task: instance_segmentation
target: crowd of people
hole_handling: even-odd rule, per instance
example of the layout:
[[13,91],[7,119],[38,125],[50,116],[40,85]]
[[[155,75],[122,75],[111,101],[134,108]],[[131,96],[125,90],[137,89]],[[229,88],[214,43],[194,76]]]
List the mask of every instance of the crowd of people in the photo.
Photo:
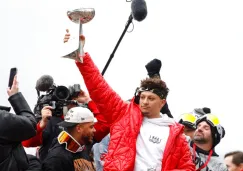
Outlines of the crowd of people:
[[[9,101],[15,113],[14,115],[5,110],[0,110],[0,170],[5,171],[98,171],[168,171],[172,170],[191,171],[243,171],[243,152],[239,151],[231,152],[225,154],[223,162],[214,149],[225,135],[225,129],[220,123],[218,116],[211,113],[211,109],[206,107],[202,108],[196,108],[191,112],[182,114],[179,120],[174,119],[170,111],[166,100],[169,90],[166,84],[160,77],[161,61],[157,59],[153,59],[149,63],[145,65],[149,77],[142,80],[132,99],[124,100],[112,89],[100,73],[88,52],[83,55],[76,58],[83,58],[80,63],[77,59],[75,63],[83,78],[88,92],[81,90],[77,97],[72,98],[78,103],[65,106],[68,110],[63,110],[62,115],[55,115],[54,111],[52,106],[44,106],[38,111],[41,116],[37,118],[36,111],[31,110],[25,99],[18,89],[18,85],[17,76],[15,76],[12,87],[8,88]],[[32,155],[26,154],[24,147],[36,147],[36,156]],[[64,37],[64,42],[68,42],[70,35],[68,32]],[[83,35],[80,41],[86,41]]]

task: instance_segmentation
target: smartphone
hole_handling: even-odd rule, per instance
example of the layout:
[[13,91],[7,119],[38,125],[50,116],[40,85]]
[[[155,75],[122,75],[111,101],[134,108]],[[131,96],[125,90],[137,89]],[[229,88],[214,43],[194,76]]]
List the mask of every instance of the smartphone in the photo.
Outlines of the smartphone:
[[17,73],[17,68],[12,68],[10,69],[10,73],[9,80],[8,87],[11,89],[13,82],[14,77]]

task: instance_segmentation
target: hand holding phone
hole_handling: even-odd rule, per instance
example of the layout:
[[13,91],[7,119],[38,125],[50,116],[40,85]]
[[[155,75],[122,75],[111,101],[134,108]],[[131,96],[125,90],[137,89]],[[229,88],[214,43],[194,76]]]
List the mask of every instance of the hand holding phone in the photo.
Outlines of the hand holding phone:
[[18,92],[18,88],[17,75],[16,76],[17,72],[17,68],[11,68],[10,73],[8,88],[7,92],[9,96],[13,96],[12,95],[17,93]]
[[13,83],[14,77],[17,73],[17,68],[12,68],[10,69],[10,73],[8,86],[11,90],[11,88]]

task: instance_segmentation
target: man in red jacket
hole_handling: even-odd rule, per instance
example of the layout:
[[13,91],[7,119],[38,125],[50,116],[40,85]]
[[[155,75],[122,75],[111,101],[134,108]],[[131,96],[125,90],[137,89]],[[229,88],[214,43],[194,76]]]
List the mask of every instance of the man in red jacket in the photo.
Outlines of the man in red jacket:
[[[183,134],[183,126],[175,122],[171,119],[160,113],[160,110],[166,102],[166,98],[168,93],[168,89],[166,85],[162,80],[154,78],[148,78],[142,81],[140,87],[137,89],[135,98],[132,99],[130,103],[124,102],[121,98],[106,82],[93,62],[88,53],[85,53],[83,60],[83,64],[77,61],[76,64],[84,79],[87,88],[92,99],[96,104],[99,111],[103,113],[109,124],[112,124],[110,131],[110,142],[107,155],[106,154],[104,169],[106,171],[139,171],[143,170],[158,171],[156,170],[168,171],[172,170],[177,171],[181,170],[186,171],[195,170],[195,166],[192,161],[191,155],[188,144],[184,135]],[[66,43],[71,34],[66,34],[64,40]]]

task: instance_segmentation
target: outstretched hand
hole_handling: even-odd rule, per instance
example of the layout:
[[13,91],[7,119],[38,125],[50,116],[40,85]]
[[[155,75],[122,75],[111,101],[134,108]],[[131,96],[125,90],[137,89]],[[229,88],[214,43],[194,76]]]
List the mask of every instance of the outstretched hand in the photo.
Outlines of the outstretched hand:
[[12,87],[10,87],[12,88],[8,87],[7,92],[9,96],[9,97],[17,93],[18,93],[19,89],[17,78],[17,75],[15,75],[13,81]]
[[40,128],[44,129],[46,126],[48,122],[49,118],[53,117],[52,116],[52,112],[51,109],[54,109],[50,106],[44,106],[41,111],[42,118],[40,122]]
[[80,103],[84,104],[85,103],[89,103],[87,102],[91,101],[91,99],[89,95],[89,94],[82,90],[81,90],[77,98],[73,99],[76,100]]
[[[69,29],[66,29],[66,33],[63,40],[65,44],[66,43],[69,41],[71,34],[69,33]],[[80,35],[79,38],[80,41],[82,41],[83,48],[84,47],[85,41],[85,36],[84,35]]]
[[66,33],[64,37],[64,43],[68,42],[69,38],[70,38],[70,34],[68,29],[66,29]]
[[[82,52],[83,52],[83,50],[85,42],[85,38],[82,34],[81,36],[80,34],[79,39],[81,46],[79,44],[79,49],[78,49],[75,51],[74,51],[71,53],[65,56],[66,57],[73,59],[82,63],[83,63],[83,54],[80,54],[80,47]],[[69,41],[71,35],[70,34],[68,29],[66,29],[66,33],[63,40],[65,44],[66,43]]]

